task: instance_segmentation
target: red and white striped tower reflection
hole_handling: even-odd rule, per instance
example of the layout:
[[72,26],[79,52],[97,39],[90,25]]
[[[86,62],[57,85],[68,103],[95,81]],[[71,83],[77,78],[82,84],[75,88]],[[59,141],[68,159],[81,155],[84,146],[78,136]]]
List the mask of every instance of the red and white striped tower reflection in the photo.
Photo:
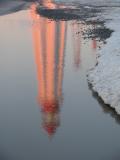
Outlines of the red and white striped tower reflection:
[[81,30],[81,24],[77,23],[75,22],[77,21],[73,21],[73,24],[71,25],[72,29],[72,37],[74,52],[74,59],[73,57],[74,61],[74,67],[77,69],[79,69],[80,65],[80,59],[81,45],[81,33],[82,35]]
[[[41,17],[41,16],[36,14],[36,6],[34,3],[31,7],[31,15],[30,13],[33,23],[34,21],[32,28],[33,38],[34,48],[35,60],[37,72],[38,86],[38,100],[40,105],[42,109],[42,124],[43,128],[47,131],[48,135],[51,136],[56,132],[56,128],[60,125],[60,120],[59,116],[60,112],[60,106],[62,102],[62,87],[64,60],[65,36],[66,38],[66,23],[65,21],[61,21],[55,22],[57,21],[51,21],[46,18]],[[56,5],[52,4],[48,7],[52,7]]]
[[[74,57],[73,58],[74,68],[77,70],[79,70],[80,66],[81,62],[82,63],[81,59],[81,55],[84,50],[83,45],[85,40],[83,34],[86,29],[87,32],[87,30],[89,26],[88,26],[84,23],[80,23],[83,21],[76,21],[75,19],[72,23],[71,28],[72,35],[73,51],[74,52],[73,55]],[[89,41],[91,42],[91,45],[88,44],[89,51],[90,50],[92,49],[94,54],[94,51],[96,54],[97,47],[97,43],[96,38],[90,39],[89,37]],[[95,24],[94,23],[91,27],[92,30],[95,30],[96,28]]]

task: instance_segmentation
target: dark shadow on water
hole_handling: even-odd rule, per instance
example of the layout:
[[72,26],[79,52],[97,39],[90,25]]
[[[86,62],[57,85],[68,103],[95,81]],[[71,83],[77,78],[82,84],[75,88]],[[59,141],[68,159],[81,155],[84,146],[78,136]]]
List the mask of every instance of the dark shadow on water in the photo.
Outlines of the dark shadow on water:
[[[44,5],[44,1],[43,3],[39,3],[41,4],[37,7],[37,13],[38,13],[44,17],[54,20],[66,20],[64,21],[73,20],[81,20],[85,21],[88,18],[92,18],[97,16],[97,14],[101,12],[101,9],[91,8],[86,8],[86,6],[80,5],[78,8],[78,5],[62,4],[57,3],[53,2],[52,4],[56,5],[54,6],[56,7],[49,8],[48,6]],[[48,4],[49,6],[49,3]]]
[[[85,39],[95,39],[99,41],[103,41],[105,44],[105,40],[110,37],[113,31],[113,30],[110,29],[105,27],[105,20],[101,20],[97,18],[96,18],[99,13],[102,13],[102,9],[98,8],[90,8],[82,5],[78,7],[78,5],[58,4],[60,3],[50,2],[45,1],[38,4],[36,8],[36,13],[45,18],[55,21],[68,21],[75,20],[79,22],[84,24],[84,25],[88,26],[86,30],[86,28],[82,30],[82,35],[84,38]],[[95,18],[94,20],[91,18]],[[93,27],[88,27],[91,26]]]
[[104,41],[110,37],[113,32],[114,31],[110,29],[105,27],[104,25],[104,21],[102,25],[102,21],[101,23],[101,26],[103,27],[98,28],[90,29],[83,35],[87,38],[95,38],[101,40],[99,41]]
[[91,91],[92,92],[92,96],[97,100],[102,109],[102,110],[105,114],[109,114],[112,118],[114,118],[117,123],[120,124],[120,115],[118,115],[114,108],[111,107],[103,102],[103,100],[98,96],[97,92],[94,92],[92,88],[92,85],[88,83],[88,87]]
[[23,1],[15,1],[11,0],[11,1],[6,0],[4,1],[0,1],[0,16],[9,14],[23,10],[27,8],[27,4],[29,4]]

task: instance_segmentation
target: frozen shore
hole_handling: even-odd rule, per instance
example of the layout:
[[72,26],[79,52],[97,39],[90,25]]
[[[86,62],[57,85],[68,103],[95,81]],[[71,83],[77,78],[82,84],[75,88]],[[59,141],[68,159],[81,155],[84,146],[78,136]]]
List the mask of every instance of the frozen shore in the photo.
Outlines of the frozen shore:
[[114,30],[111,37],[107,40],[107,44],[98,52],[97,59],[97,65],[92,69],[88,72],[88,82],[92,85],[92,89],[96,92],[97,92],[100,97],[101,97],[105,104],[108,104],[115,109],[118,114],[120,114],[120,18],[119,14],[120,12],[120,8],[111,8],[108,12],[108,14],[104,14],[104,18],[107,19],[111,19],[110,21],[106,22],[106,26],[111,29]]

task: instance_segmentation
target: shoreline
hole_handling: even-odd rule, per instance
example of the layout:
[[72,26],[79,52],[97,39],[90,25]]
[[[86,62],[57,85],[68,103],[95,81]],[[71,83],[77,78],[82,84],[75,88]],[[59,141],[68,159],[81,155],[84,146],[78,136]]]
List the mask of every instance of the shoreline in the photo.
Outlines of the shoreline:
[[120,24],[120,17],[119,19],[120,8],[116,9],[114,8],[108,15],[104,15],[105,17],[105,19],[113,19],[106,23],[106,27],[111,29],[114,31],[109,39],[106,40],[107,44],[98,52],[97,59],[97,63],[95,67],[88,71],[87,79],[89,84],[92,85],[92,89],[95,93],[96,91],[98,95],[104,102],[104,103],[109,105],[116,110],[117,113],[120,114],[120,83],[119,85],[120,77],[120,32],[119,28]]

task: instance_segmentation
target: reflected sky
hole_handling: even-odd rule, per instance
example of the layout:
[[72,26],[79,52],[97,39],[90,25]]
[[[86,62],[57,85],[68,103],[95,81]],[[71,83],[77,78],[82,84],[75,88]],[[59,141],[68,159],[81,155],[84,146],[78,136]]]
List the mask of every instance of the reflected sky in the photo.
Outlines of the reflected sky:
[[[105,27],[103,22],[98,23],[91,21],[86,22],[82,20],[54,20],[39,14],[37,11],[38,3],[32,3],[28,9],[22,10],[6,15],[0,17],[0,34],[2,38],[0,38],[0,71],[1,75],[0,82],[0,141],[0,159],[26,160],[41,159],[49,160],[47,159],[68,159],[70,160],[79,158],[83,160],[94,159],[92,160],[111,159],[117,155],[118,155],[120,146],[118,139],[120,134],[119,117],[113,110],[103,104],[94,93],[92,93],[86,79],[86,74],[89,68],[93,67],[96,63],[96,55],[100,48],[100,47],[104,46],[105,38],[98,34],[97,30]],[[44,1],[40,6],[49,8],[54,7],[58,7],[56,3],[53,2],[49,2],[50,5]]]

